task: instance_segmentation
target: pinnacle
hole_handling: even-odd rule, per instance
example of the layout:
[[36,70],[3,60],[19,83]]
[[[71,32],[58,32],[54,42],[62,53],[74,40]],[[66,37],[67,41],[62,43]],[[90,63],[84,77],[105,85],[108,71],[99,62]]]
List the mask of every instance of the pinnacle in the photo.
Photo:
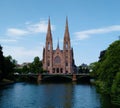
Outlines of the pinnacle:
[[71,39],[69,37],[69,33],[68,22],[68,18],[66,16],[66,23],[65,30],[64,39]]
[[46,39],[52,39],[51,26],[50,22],[50,18],[49,16],[48,23],[47,35]]

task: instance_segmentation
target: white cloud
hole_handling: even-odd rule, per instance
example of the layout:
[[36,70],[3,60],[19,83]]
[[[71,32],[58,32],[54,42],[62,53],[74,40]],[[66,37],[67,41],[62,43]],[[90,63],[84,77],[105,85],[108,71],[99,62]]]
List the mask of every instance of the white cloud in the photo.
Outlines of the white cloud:
[[17,40],[13,39],[0,39],[0,42],[7,42],[5,43],[13,42],[17,42]]
[[39,56],[41,60],[42,58],[42,53],[43,47],[41,46],[42,47],[37,47],[33,49],[23,48],[25,47],[11,46],[4,46],[3,51],[5,56],[11,55],[14,60],[15,58],[18,62],[18,63],[22,64],[20,63],[27,62],[32,62],[34,58],[34,57]]
[[[48,25],[46,21],[41,21],[38,23],[34,24],[30,24],[27,28],[29,32],[34,33],[46,33],[47,31],[47,29]],[[51,29],[54,30],[56,28],[52,25],[51,24]]]
[[20,36],[28,34],[28,31],[15,28],[9,28],[7,31],[7,35],[14,36]]
[[[39,33],[46,33],[47,31],[48,24],[47,21],[43,21],[43,20],[37,23],[33,24],[32,24],[29,22],[24,23],[26,24],[26,28],[25,26],[24,29],[16,28],[8,28],[7,31],[7,35],[12,36],[24,36],[29,34],[30,36],[30,34]],[[55,28],[55,26],[53,25],[51,25],[51,30],[54,30]]]
[[77,39],[82,40],[89,38],[91,35],[97,34],[101,34],[108,33],[116,31],[120,31],[120,25],[112,25],[114,26],[109,26],[104,28],[92,29],[79,32],[76,32],[74,33],[77,38]]

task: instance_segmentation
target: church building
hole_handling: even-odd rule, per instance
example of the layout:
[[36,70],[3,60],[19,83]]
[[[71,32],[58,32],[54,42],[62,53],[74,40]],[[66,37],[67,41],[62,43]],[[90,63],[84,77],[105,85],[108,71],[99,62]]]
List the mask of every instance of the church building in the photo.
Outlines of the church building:
[[58,41],[57,47],[54,51],[53,48],[53,43],[51,29],[50,18],[48,21],[48,27],[46,36],[46,40],[45,47],[43,49],[43,69],[47,71],[47,72],[51,74],[55,73],[55,74],[59,73],[60,74],[69,74],[74,73],[75,66],[74,62],[73,53],[73,48],[71,48],[70,36],[69,34],[68,19],[66,18],[65,32],[64,34],[63,45],[63,49],[62,51],[59,47],[59,43]]

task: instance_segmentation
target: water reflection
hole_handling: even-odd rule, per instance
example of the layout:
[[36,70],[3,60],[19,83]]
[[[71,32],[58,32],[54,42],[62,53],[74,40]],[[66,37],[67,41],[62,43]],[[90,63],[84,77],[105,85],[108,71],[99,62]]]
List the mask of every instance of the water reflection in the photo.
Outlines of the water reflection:
[[73,86],[70,85],[72,84],[64,84],[66,85],[62,84],[48,84],[48,85],[44,87],[43,95],[44,95],[43,99],[43,103],[44,107],[49,108],[72,108],[72,102],[73,90]]
[[15,83],[17,84],[9,85],[2,89],[0,89],[0,108],[106,108],[108,107],[103,107],[100,105],[102,102],[100,104],[100,97],[98,93],[96,93],[96,89],[95,87],[90,85],[91,84],[81,84],[63,83],[42,83],[38,85],[37,84],[23,83]]

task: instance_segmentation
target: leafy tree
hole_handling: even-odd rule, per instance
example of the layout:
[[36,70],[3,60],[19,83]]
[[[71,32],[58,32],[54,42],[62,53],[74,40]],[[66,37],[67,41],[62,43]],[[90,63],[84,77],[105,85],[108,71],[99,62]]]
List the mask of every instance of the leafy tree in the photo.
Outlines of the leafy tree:
[[113,103],[114,103],[118,105],[120,105],[120,72],[117,73],[112,85],[112,99]]
[[0,80],[2,80],[4,78],[11,78],[12,74],[13,76],[14,68],[17,62],[15,62],[17,61],[11,58],[13,57],[9,56],[5,57],[3,55],[2,48],[0,45]]
[[24,67],[23,65],[22,72],[24,73],[28,73],[29,72],[29,68],[25,65]]
[[4,76],[5,77],[11,77],[9,76],[13,75],[14,71],[14,69],[17,63],[16,60],[12,59],[12,57],[10,56],[6,56],[8,57],[4,57],[4,69],[5,67],[4,71],[5,69]]
[[40,57],[35,57],[33,63],[34,72],[37,73],[43,72],[42,71],[42,63],[39,58]]
[[115,100],[119,105],[120,99],[120,91],[119,93],[120,88],[119,83],[120,85],[120,73],[119,75],[120,69],[120,40],[114,42],[104,51],[103,51],[100,57],[100,60],[96,63],[94,68],[93,69],[94,71],[92,72],[96,75],[97,79],[96,84],[98,85],[99,89],[102,93],[110,94],[113,98],[112,99],[115,104]]
[[82,68],[81,64],[78,68],[78,72],[81,73],[82,73]]
[[85,64],[84,63],[82,64],[78,67],[78,73],[89,73],[89,67]]
[[1,45],[0,46],[0,80],[2,80],[4,71],[4,58]]
[[34,68],[35,70],[33,63],[30,63],[29,66],[29,70],[30,72],[34,72]]
[[29,64],[29,70],[28,68],[29,72],[36,73],[42,73],[43,71],[42,64],[42,60],[41,62],[39,57],[35,57],[33,62]]

